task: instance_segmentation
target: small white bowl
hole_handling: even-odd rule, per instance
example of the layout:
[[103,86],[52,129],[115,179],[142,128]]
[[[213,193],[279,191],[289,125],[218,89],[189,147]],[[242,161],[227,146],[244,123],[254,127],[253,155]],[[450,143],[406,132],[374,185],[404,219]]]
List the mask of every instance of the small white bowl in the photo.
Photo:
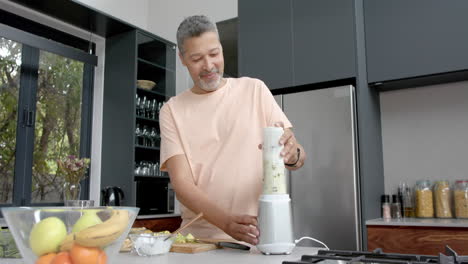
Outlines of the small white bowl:
[[165,240],[170,234],[159,234],[154,235],[154,234],[143,233],[141,234],[130,234],[129,236],[133,244],[133,248],[136,253],[140,256],[147,256],[160,255],[165,254],[169,252],[174,241],[174,237]]

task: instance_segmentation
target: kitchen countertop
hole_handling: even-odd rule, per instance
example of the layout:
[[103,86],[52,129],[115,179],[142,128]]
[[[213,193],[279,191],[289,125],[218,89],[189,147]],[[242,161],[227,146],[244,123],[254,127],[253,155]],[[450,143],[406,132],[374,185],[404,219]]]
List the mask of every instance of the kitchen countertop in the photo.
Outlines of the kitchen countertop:
[[173,214],[161,214],[145,215],[138,215],[136,219],[146,219],[163,218],[178,217],[182,214],[175,213],[171,213]]
[[[299,261],[302,255],[312,255],[322,248],[308,247],[296,247],[290,255],[271,255],[269,256],[261,254],[254,246],[250,251],[246,251],[233,249],[221,249],[193,254],[175,253],[170,253],[161,256],[145,257],[140,257],[134,254],[128,253],[120,253],[116,259],[112,264],[126,264],[130,263],[135,264],[146,264],[150,263],[167,264],[187,263],[194,264],[209,264],[211,263],[236,264],[240,263],[245,264],[280,264],[284,261]],[[0,259],[0,264],[24,264],[24,262],[20,259]]]
[[391,219],[387,219],[379,218],[377,219],[367,220],[366,223],[367,226],[383,225],[390,226],[414,226],[437,227],[464,227],[468,228],[468,219],[458,219],[452,218],[448,219],[432,218],[411,218]]

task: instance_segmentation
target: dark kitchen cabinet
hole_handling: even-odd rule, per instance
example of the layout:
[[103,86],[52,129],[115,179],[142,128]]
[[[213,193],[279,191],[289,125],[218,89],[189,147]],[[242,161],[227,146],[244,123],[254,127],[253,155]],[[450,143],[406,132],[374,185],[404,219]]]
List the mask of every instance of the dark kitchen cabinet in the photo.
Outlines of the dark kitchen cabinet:
[[261,79],[272,89],[322,82],[355,77],[354,5],[352,0],[320,0],[314,1],[302,0],[280,1],[257,1],[239,0],[239,69],[240,75],[254,77]]
[[365,0],[364,7],[368,82],[373,83],[457,71],[468,69],[468,7],[468,1],[462,0],[454,0],[449,2],[434,0],[416,0],[412,1],[402,0],[387,1],[383,0]]
[[179,228],[182,222],[182,218],[179,216],[173,216],[175,217],[154,218],[150,218],[136,219],[132,227],[136,228],[143,227],[144,227],[154,232],[168,231],[173,232]]
[[317,1],[303,0],[293,0],[292,5],[293,55],[293,63],[294,69],[293,78],[294,86],[321,82],[355,77],[355,48],[354,25],[354,11],[353,0],[321,0]]
[[238,53],[239,67],[239,76],[247,76],[262,79],[270,89],[289,87],[293,84],[293,55],[291,23],[291,2],[287,1],[255,0],[256,1],[244,0],[238,0],[239,26],[239,49]]
[[[139,142],[135,133],[137,128],[147,127],[150,132],[153,128],[159,136],[159,129],[158,112],[145,116],[145,110],[154,106],[145,104],[146,108],[137,110],[137,98],[144,98],[148,101],[157,105],[167,100],[175,94],[175,45],[149,33],[138,30],[133,30],[106,39],[106,60],[104,78],[104,91],[102,139],[101,188],[108,186],[118,186],[123,189],[125,196],[123,205],[130,206],[136,206],[135,166],[141,162],[150,162],[154,164],[159,161],[159,141],[158,137],[152,137],[153,144],[149,146]],[[152,90],[147,90],[137,87],[137,80],[149,80],[155,82],[156,86]],[[169,181],[168,175],[157,175],[162,180]],[[155,173],[138,177],[156,177]]]

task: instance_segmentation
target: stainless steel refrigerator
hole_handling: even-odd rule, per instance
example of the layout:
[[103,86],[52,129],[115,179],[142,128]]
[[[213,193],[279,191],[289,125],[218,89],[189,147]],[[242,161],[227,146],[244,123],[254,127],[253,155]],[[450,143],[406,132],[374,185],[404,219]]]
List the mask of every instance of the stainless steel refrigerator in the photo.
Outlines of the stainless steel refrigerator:
[[[354,86],[343,86],[274,96],[293,125],[293,130],[297,139],[303,146],[307,154],[307,160],[303,168],[291,172],[288,179],[288,187],[292,202],[293,226],[295,239],[305,236],[315,238],[323,242],[331,249],[344,250],[361,250],[361,239],[359,196],[359,179],[358,174]],[[304,246],[321,246],[315,242],[303,240],[297,245]]]

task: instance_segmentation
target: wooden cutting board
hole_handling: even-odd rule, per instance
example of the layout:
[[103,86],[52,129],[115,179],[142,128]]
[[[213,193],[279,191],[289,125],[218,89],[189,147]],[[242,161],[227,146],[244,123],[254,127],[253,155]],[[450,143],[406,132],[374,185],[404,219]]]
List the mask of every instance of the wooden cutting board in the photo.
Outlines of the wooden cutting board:
[[211,250],[217,249],[217,246],[215,244],[203,243],[173,243],[170,252],[183,253],[194,253],[203,252]]

